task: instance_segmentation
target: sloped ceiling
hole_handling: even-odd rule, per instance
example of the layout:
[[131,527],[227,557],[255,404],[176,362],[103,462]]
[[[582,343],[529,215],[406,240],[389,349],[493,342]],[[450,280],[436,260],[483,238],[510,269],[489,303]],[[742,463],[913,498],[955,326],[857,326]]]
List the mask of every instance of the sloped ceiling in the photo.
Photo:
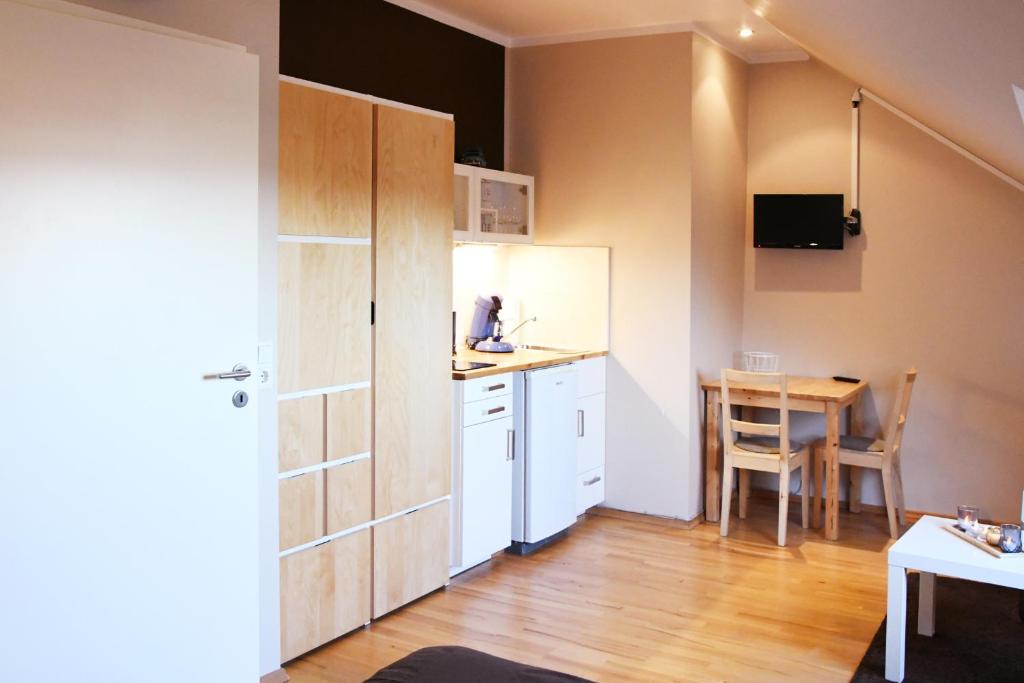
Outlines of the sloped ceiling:
[[1015,178],[1024,182],[1024,115],[1016,100],[1014,85],[1024,89],[1024,0],[745,0],[750,7],[816,57]]

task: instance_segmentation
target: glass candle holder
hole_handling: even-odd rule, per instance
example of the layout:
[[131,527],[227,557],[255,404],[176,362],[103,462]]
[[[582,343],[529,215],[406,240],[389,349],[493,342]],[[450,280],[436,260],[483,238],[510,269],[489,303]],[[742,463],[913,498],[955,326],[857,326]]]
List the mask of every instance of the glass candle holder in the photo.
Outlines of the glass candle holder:
[[971,531],[978,524],[980,511],[977,506],[963,505],[957,505],[957,512],[958,526],[965,531]]
[[1002,550],[1007,553],[1015,553],[1021,551],[1021,526],[1014,524],[1002,524],[999,545]]

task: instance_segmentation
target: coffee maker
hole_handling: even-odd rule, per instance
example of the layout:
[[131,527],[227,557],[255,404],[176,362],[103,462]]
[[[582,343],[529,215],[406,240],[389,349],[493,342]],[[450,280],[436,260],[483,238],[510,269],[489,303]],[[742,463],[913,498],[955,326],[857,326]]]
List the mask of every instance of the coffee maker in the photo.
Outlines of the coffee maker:
[[474,313],[466,346],[477,351],[497,353],[510,353],[515,350],[511,343],[502,340],[502,322],[499,316],[502,307],[503,297],[496,292],[488,296],[482,295],[476,297]]

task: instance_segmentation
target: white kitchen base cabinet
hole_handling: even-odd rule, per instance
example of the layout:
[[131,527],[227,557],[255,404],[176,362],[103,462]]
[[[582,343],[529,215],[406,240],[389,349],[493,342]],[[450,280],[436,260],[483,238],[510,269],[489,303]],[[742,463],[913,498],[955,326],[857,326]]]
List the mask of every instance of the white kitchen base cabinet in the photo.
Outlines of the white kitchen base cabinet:
[[577,476],[576,497],[576,515],[582,514],[588,509],[603,502],[605,497],[604,468],[603,466]]
[[590,508],[603,502],[605,498],[605,487],[604,474],[606,443],[606,357],[598,357],[577,362],[578,377],[576,406],[577,410],[577,455],[576,514],[580,515]]
[[515,428],[513,415],[512,374],[455,382],[454,400],[452,481],[453,485],[450,576],[488,560],[493,554],[510,546],[512,531],[512,471],[515,454]]

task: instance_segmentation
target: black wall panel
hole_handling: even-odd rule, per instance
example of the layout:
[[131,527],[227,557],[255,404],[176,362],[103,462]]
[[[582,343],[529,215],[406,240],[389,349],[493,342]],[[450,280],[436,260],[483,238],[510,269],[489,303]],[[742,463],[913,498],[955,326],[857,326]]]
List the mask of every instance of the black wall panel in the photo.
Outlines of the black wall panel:
[[380,0],[281,0],[280,70],[282,74],[453,114],[455,118],[455,143],[456,157],[468,147],[483,147],[490,168],[503,169],[504,47]]

